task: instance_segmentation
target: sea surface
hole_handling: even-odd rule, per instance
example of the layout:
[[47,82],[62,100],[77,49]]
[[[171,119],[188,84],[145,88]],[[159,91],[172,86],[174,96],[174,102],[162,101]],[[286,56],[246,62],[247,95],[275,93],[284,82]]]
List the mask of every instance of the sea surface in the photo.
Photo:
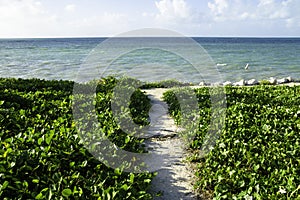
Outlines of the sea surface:
[[[188,82],[198,83],[204,80],[214,82],[247,80],[254,78],[258,80],[267,79],[271,77],[281,78],[289,76],[300,81],[300,38],[192,38],[192,42],[198,45],[198,49],[189,48],[189,43],[183,44],[181,40],[173,40],[169,38],[140,38],[131,40],[127,38],[109,43],[107,38],[56,38],[54,39],[0,39],[0,77],[30,78],[76,80],[93,78],[110,75],[126,75],[152,81],[168,79],[176,79]],[[192,55],[191,58],[199,62],[191,63],[186,55]],[[149,47],[148,43],[157,45],[157,48]],[[171,47],[170,49],[166,48],[161,43]],[[249,67],[245,69],[247,63]]]

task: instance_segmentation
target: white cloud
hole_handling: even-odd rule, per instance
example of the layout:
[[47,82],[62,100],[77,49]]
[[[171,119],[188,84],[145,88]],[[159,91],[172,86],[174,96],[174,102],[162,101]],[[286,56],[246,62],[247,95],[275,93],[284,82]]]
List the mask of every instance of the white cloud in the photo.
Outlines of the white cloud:
[[[104,5],[96,1],[93,5],[83,3],[79,0],[76,4],[70,3],[54,3],[50,0],[0,0],[0,37],[7,37],[72,36],[99,36],[112,35],[134,29],[149,27],[153,27],[171,29],[189,35],[267,35],[282,34],[299,36],[300,30],[300,0],[207,0],[199,2],[196,0],[158,0],[148,3],[147,8],[135,5],[121,9],[114,7],[108,2]],[[120,7],[124,6],[125,4],[120,3]]]
[[288,14],[287,20],[286,18],[287,27],[289,28],[296,27],[300,27],[300,14],[299,10],[300,6],[300,1],[298,0],[287,0],[282,3],[283,6],[287,8],[286,9]]
[[65,10],[68,12],[74,12],[76,8],[76,5],[74,4],[70,4],[65,6]]
[[29,17],[33,17],[44,13],[43,9],[40,2],[32,0],[24,0],[20,1],[16,0],[1,0],[0,6],[0,10],[1,14],[0,17],[3,18],[11,19],[14,18]]
[[296,17],[289,18],[286,20],[286,24],[287,28],[295,28],[300,27],[300,16]]
[[207,3],[207,7],[208,7],[210,12],[209,15],[214,21],[220,22],[224,21],[228,21],[244,20],[248,18],[253,18],[253,13],[255,9],[255,7],[250,4],[246,1],[238,0],[214,0]]
[[276,2],[273,0],[260,0],[260,1],[257,7],[256,17],[259,19],[283,19],[289,16],[287,11],[288,7],[284,2]]
[[255,3],[254,1],[232,0],[214,0],[207,3],[207,5],[210,11],[210,15],[213,20],[217,22],[228,21],[255,21],[259,24],[264,23],[278,23],[282,20],[286,20],[286,25],[290,24],[294,24],[295,19],[299,19],[300,13],[299,15],[300,1],[298,0],[260,0]]
[[213,4],[212,2],[208,2],[208,6],[213,14],[216,15],[223,15],[226,11],[228,8],[228,4],[227,0],[214,0]]
[[[157,10],[153,21],[153,13],[144,13],[143,15],[145,20],[147,19],[148,24],[152,24],[152,27],[156,27],[173,30],[186,35],[198,35],[203,34],[200,32],[206,31],[207,23],[211,20],[207,18],[206,14],[203,9],[201,10],[195,6],[192,7],[192,3],[188,0],[160,0],[155,2]],[[198,5],[198,2],[195,3]]]
[[117,34],[126,30],[127,26],[128,17],[123,14],[111,12],[104,12],[97,14],[84,14],[73,16],[71,17],[62,11],[72,12],[75,11],[76,7],[73,3],[62,7],[65,9],[63,11],[55,10],[49,11],[41,2],[34,0],[0,0],[0,38],[7,37],[47,37],[52,36],[56,37],[65,36],[97,36]]
[[173,20],[179,20],[177,21],[184,20],[188,20],[191,16],[190,10],[187,5],[185,0],[162,0],[158,2],[155,2],[155,4],[159,12],[160,13],[156,16],[158,20],[166,21]]
[[[39,32],[38,27],[42,28],[44,25],[42,24],[50,24],[54,19],[54,17],[48,13],[46,11],[41,3],[41,2],[33,0],[0,0],[0,25],[1,29],[0,33],[0,37],[21,37],[25,35],[35,35]],[[44,31],[47,30],[47,27],[44,27]]]

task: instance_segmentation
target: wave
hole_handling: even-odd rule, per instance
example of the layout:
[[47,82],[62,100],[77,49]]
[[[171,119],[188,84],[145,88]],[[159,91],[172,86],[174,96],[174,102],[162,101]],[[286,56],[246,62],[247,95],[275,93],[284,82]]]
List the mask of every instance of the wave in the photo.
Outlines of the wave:
[[227,64],[225,63],[218,63],[215,65],[220,66],[227,66]]

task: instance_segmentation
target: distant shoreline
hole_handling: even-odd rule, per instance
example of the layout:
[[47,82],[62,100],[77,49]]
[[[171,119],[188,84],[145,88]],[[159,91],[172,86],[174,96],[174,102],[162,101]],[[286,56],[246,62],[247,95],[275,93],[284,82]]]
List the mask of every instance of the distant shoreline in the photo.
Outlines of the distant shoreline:
[[[164,88],[185,87],[190,87],[194,88],[205,87],[212,87],[216,86],[221,87],[229,87],[227,86],[237,87],[260,86],[264,85],[265,86],[300,86],[300,80],[297,80],[290,77],[285,78],[281,79],[277,79],[272,77],[268,80],[260,80],[258,81],[254,79],[248,80],[241,79],[243,80],[236,82],[224,81],[226,82],[209,83],[201,82],[198,84],[189,83],[185,83],[175,80],[167,80],[158,82],[152,81],[154,82],[144,82],[145,84],[141,87],[143,88],[143,86],[148,85],[146,86],[148,87],[143,89],[155,88]],[[72,82],[76,83],[76,81],[71,80],[59,79],[61,80],[53,79],[29,78],[4,77],[0,77],[0,79],[7,79],[7,80],[11,79],[29,81],[33,81],[35,80],[49,82],[53,81],[56,82]],[[99,78],[100,81],[103,78]],[[250,84],[249,81],[253,81]],[[105,78],[107,77],[102,77]],[[130,78],[132,77],[127,77]]]
[[[102,39],[115,38],[119,38],[115,36],[56,36],[44,36],[46,37],[40,36],[42,37],[0,37],[0,40],[19,40],[25,39],[23,40],[38,39],[86,39]],[[300,36],[184,36],[182,37],[193,38],[203,38],[203,39],[207,38],[226,39],[230,39],[234,38],[241,39],[300,39]],[[164,38],[164,36],[152,37],[143,36],[139,36],[137,37],[154,38]],[[128,38],[137,38],[135,37],[125,37]],[[169,36],[168,36],[166,37],[171,37]]]

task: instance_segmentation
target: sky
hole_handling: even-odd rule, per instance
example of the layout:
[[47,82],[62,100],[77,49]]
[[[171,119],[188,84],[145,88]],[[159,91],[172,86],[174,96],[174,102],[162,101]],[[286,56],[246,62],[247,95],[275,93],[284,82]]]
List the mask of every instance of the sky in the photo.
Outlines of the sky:
[[146,28],[158,28],[171,30],[187,36],[221,36],[249,37],[253,36],[258,37],[300,37],[300,0],[129,0],[125,1],[119,0],[21,0],[0,0],[0,38],[69,37],[108,37],[117,35],[132,30]]

